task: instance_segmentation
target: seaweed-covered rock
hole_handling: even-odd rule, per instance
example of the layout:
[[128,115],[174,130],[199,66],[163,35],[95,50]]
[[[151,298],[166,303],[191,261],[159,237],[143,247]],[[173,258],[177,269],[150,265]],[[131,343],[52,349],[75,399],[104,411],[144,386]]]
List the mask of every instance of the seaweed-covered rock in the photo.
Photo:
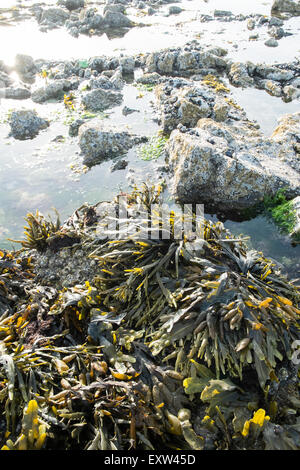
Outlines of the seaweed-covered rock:
[[38,134],[40,130],[45,129],[49,126],[49,122],[42,118],[37,115],[36,111],[32,110],[19,110],[12,112],[9,118],[9,123],[11,127],[11,135],[16,139],[21,140],[32,139]]
[[[169,226],[164,220],[164,238],[146,238],[150,230],[149,217],[152,204],[162,204],[161,189],[146,186],[129,194],[126,203],[120,198],[90,206],[86,204],[74,212],[63,225],[51,224],[40,215],[27,217],[28,225],[22,251],[0,251],[0,320],[2,329],[0,339],[0,377],[2,385],[0,407],[0,445],[3,450],[63,450],[83,449],[116,451],[132,448],[150,450],[181,448],[187,450],[300,449],[299,416],[299,367],[294,356],[294,347],[299,338],[299,289],[282,275],[278,266],[230,234],[223,224],[193,217],[200,231],[182,233],[182,214],[173,211]],[[128,226],[114,229],[113,224],[121,208],[128,213]],[[162,226],[163,221],[160,216],[156,221]],[[71,247],[68,239],[77,240]],[[56,246],[55,250],[46,249],[50,245]]]

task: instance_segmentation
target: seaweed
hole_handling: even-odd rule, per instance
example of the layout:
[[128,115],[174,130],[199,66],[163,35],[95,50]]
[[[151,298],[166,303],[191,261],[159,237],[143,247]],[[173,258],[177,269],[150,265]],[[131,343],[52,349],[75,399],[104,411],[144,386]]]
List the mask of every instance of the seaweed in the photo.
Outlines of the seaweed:
[[[4,307],[0,313],[0,446],[4,449],[99,449],[103,450],[152,449],[299,449],[299,388],[298,367],[292,360],[294,341],[299,340],[300,289],[280,273],[278,266],[258,252],[248,250],[243,240],[233,237],[222,223],[201,219],[191,212],[188,216],[195,227],[202,223],[202,238],[193,232],[182,233],[183,214],[170,211],[169,225],[157,214],[156,225],[161,237],[150,238],[151,224],[146,216],[153,205],[163,204],[163,188],[145,185],[135,189],[127,197],[129,220],[136,231],[130,234],[122,227],[114,231],[100,213],[101,204],[79,208],[61,227],[52,227],[51,238],[63,235],[79,238],[71,250],[83,247],[89,258],[99,266],[93,280],[67,287],[39,285],[35,278],[35,261],[40,245],[30,245],[15,253],[0,252],[0,294]],[[137,205],[140,211],[138,224],[135,219]]]

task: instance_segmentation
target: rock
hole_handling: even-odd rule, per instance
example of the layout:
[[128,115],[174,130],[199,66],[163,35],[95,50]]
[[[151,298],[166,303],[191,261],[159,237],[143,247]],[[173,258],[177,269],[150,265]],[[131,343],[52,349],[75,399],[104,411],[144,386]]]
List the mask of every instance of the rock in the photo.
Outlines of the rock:
[[269,21],[269,26],[283,26],[284,22],[284,21],[279,18],[275,17],[271,17]]
[[32,81],[37,71],[33,58],[31,56],[22,54],[17,54],[15,59],[15,63],[14,68],[24,81]]
[[214,17],[229,17],[233,16],[232,12],[231,11],[219,10],[214,10]]
[[0,71],[0,88],[4,88],[9,87],[13,84],[13,81],[9,75],[5,72]]
[[291,101],[300,97],[300,89],[297,88],[291,85],[290,85],[283,87],[283,94],[286,101]]
[[[294,148],[296,144],[300,142],[300,112],[297,113],[284,115],[278,121],[278,125],[272,134],[271,137],[272,140],[281,144],[287,144]],[[300,168],[300,161],[299,163],[299,170]]]
[[49,7],[51,8],[44,9],[41,16],[40,21],[41,24],[48,25],[63,26],[65,23],[69,18],[69,13],[64,10],[61,8]]
[[125,116],[126,116],[135,112],[139,112],[139,110],[137,110],[130,108],[126,106],[124,106],[122,110],[122,114]]
[[113,86],[109,78],[104,76],[99,76],[96,78],[91,78],[90,81],[86,80],[82,82],[81,83],[79,87],[80,91],[84,91],[92,89],[98,89],[100,88],[108,90],[113,88]]
[[294,198],[292,202],[295,213],[296,220],[293,232],[292,231],[292,236],[296,236],[298,239],[300,235],[300,197]]
[[67,8],[70,11],[76,10],[80,8],[84,8],[85,4],[85,0],[58,0],[57,5],[60,6]]
[[86,93],[82,98],[82,103],[87,110],[94,111],[102,111],[111,107],[119,105],[122,103],[123,98],[121,93],[112,91],[108,91],[103,89],[96,89]]
[[70,137],[74,137],[78,136],[79,128],[81,125],[85,123],[85,120],[79,118],[72,122],[69,127],[69,135]]
[[126,131],[121,131],[112,127],[108,127],[103,120],[93,119],[79,127],[79,143],[81,151],[84,156],[84,164],[91,166],[100,163],[105,160],[111,158],[124,154],[133,146],[141,142],[141,138],[130,134]]
[[285,33],[282,27],[273,26],[268,30],[268,34],[272,37],[276,39],[282,39],[280,38],[284,37]]
[[228,54],[228,50],[219,46],[215,46],[217,47],[210,48],[207,52],[210,54],[212,54],[219,57],[223,57],[227,55]]
[[121,28],[126,27],[126,28],[134,26],[134,24],[127,16],[120,12],[107,11],[104,15],[103,19],[106,26],[108,26],[112,28]]
[[168,12],[169,15],[176,15],[182,12],[183,10],[183,9],[177,6],[170,6]]
[[161,84],[156,87],[155,92],[161,118],[161,124],[164,132],[169,133],[180,124],[184,126],[191,127],[195,126],[199,119],[203,117],[209,117],[212,113],[212,108],[214,104],[214,94],[205,88],[186,86],[184,86],[178,89],[175,88],[170,90],[170,86],[167,84]]
[[271,38],[264,42],[265,45],[269,47],[277,47],[278,45],[278,41],[276,39],[272,38]]
[[158,84],[162,79],[161,75],[155,72],[151,73],[146,73],[136,79],[136,82],[139,83],[143,84],[148,85]]
[[[176,197],[180,203],[194,203],[205,204],[207,210],[215,209],[220,212],[227,213],[233,210],[239,211],[252,207],[263,200],[265,194],[274,195],[281,187],[287,187],[289,195],[296,196],[300,195],[299,173],[290,163],[296,161],[290,144],[283,146],[263,138],[258,132],[253,130],[246,122],[235,128],[229,124],[220,124],[210,119],[201,119],[195,129],[183,133],[178,130],[172,131],[168,144],[168,149],[170,169],[173,175],[171,191]],[[292,161],[287,161],[287,152]],[[281,155],[285,155],[286,160],[280,159]]]
[[63,100],[65,92],[70,90],[71,88],[70,82],[67,80],[55,80],[55,81],[40,88],[36,90],[32,93],[32,100],[37,103],[43,103],[49,100]]
[[42,118],[37,115],[36,111],[32,110],[19,110],[12,112],[9,118],[9,123],[11,127],[11,135],[16,139],[21,140],[32,139],[38,134],[40,130],[45,129],[49,126],[49,122]]
[[133,74],[135,67],[135,61],[133,57],[122,57],[119,62],[120,62],[121,69],[123,74]]
[[255,73],[258,77],[271,80],[282,82],[288,81],[294,78],[294,73],[292,70],[288,70],[273,66],[268,66],[264,64],[259,64],[255,66]]
[[146,73],[150,73],[157,72],[161,74],[176,74],[176,76],[186,76],[190,74],[194,74],[199,71],[203,71],[203,73],[212,73],[216,71],[224,71],[227,66],[227,61],[221,57],[219,57],[208,50],[192,50],[188,51],[181,49],[175,50],[177,51],[166,50],[149,54],[146,59],[145,65],[146,69]]
[[123,87],[125,83],[125,82],[123,79],[122,69],[120,66],[114,73],[110,79],[109,81],[112,87],[116,90],[121,90]]
[[273,96],[280,97],[282,94],[282,89],[280,85],[271,80],[262,80],[258,83],[260,83],[261,88],[265,89],[269,94]]
[[299,16],[300,14],[300,1],[298,0],[274,0],[272,7],[272,12],[287,13],[291,14],[293,16]]
[[5,98],[7,99],[11,99],[22,100],[30,98],[31,94],[30,90],[29,90],[25,88],[6,88],[5,91]]
[[112,172],[120,170],[124,170],[128,165],[128,161],[124,160],[119,160],[111,166],[111,172]]
[[256,24],[254,20],[251,18],[250,18],[247,23],[247,27],[249,30],[253,30],[255,28],[255,24]]
[[218,97],[213,108],[215,120],[218,122],[222,122],[227,120],[226,119],[228,118],[228,115],[230,107],[226,101],[225,102],[224,98]]
[[246,64],[239,62],[232,64],[228,74],[230,80],[232,84],[238,87],[247,87],[252,86],[254,85],[254,81],[252,77],[250,77],[248,68]]

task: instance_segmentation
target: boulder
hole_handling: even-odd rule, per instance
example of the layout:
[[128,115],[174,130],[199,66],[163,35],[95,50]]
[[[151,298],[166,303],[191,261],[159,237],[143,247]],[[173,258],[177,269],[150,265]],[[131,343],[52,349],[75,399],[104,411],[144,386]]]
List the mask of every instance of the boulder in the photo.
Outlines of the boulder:
[[103,17],[103,18],[105,26],[107,26],[113,28],[121,28],[126,27],[126,28],[134,26],[134,24],[127,16],[120,12],[113,11],[107,10]]
[[37,103],[43,103],[49,100],[62,100],[66,91],[69,91],[71,86],[69,80],[56,80],[51,83],[46,85],[43,87],[39,88],[32,93],[32,100]]
[[288,13],[292,15],[293,16],[299,16],[300,14],[300,0],[274,0],[272,7],[272,13],[277,13],[275,12],[282,13]]
[[17,73],[21,76],[22,80],[27,81],[31,81],[34,77],[37,71],[33,58],[31,56],[22,54],[17,54],[15,58],[15,63],[14,67]]
[[9,122],[11,129],[11,135],[16,139],[21,140],[32,139],[38,134],[40,130],[45,129],[49,126],[49,122],[42,118],[37,115],[36,111],[32,110],[18,110],[12,112],[9,118]]
[[161,124],[164,132],[169,133],[180,124],[189,127],[194,127],[200,118],[209,116],[212,114],[212,110],[214,103],[214,93],[203,87],[184,86],[178,89],[176,88],[172,88],[168,83],[159,85],[156,87],[155,92],[161,119]]
[[105,90],[101,88],[99,88],[86,93],[82,98],[82,103],[85,108],[91,111],[102,111],[111,107],[120,105],[122,103],[123,97],[121,93],[109,90]]
[[292,197],[300,195],[300,183],[299,170],[292,164],[296,162],[295,153],[290,144],[285,146],[264,139],[261,135],[247,124],[234,128],[228,124],[221,125],[210,119],[201,119],[196,128],[184,133],[175,129],[171,134],[168,145],[169,160],[170,168],[174,175],[171,191],[180,203],[194,203],[205,204],[208,210],[214,209],[219,212],[228,213],[232,211],[241,211],[252,207],[261,202],[266,194],[273,195],[281,188],[287,188],[287,196]]
[[80,126],[79,131],[79,143],[81,151],[84,156],[84,164],[91,166],[98,164],[105,160],[116,157],[125,153],[133,146],[144,140],[143,138],[132,135],[126,131],[122,131],[106,124],[103,120],[93,119]]
[[254,79],[249,75],[249,71],[247,66],[248,65],[240,62],[237,62],[232,64],[228,74],[231,82],[234,86],[241,87],[246,87],[253,86],[254,84]]
[[60,6],[67,8],[70,12],[71,11],[81,8],[84,8],[85,4],[85,0],[58,0],[57,5]]
[[176,6],[170,6],[168,12],[169,15],[176,15],[182,12],[184,10],[180,7]]
[[40,19],[40,23],[45,25],[50,24],[50,25],[63,26],[65,23],[69,18],[69,13],[61,8],[49,7],[51,8],[44,9],[41,15]]
[[7,99],[11,99],[22,100],[30,98],[31,94],[30,90],[29,90],[25,88],[15,87],[17,88],[6,88],[5,91],[5,98]]

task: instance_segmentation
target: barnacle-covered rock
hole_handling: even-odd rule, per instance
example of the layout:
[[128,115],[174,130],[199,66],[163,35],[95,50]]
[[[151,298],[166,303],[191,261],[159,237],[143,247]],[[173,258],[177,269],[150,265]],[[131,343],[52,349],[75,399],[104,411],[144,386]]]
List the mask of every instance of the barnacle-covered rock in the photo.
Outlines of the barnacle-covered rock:
[[40,130],[46,129],[49,125],[49,121],[42,118],[38,116],[35,110],[17,110],[12,112],[9,118],[9,122],[11,129],[11,135],[16,139],[21,140],[32,139],[37,136]]
[[[246,120],[233,124],[229,121],[221,125],[211,119],[200,119],[197,125],[194,129],[187,130],[177,129],[172,132],[168,142],[169,166],[174,175],[172,191],[181,203],[204,203],[209,207],[215,207],[218,211],[229,212],[233,209],[241,210],[252,207],[262,201],[265,195],[275,195],[280,188],[286,188],[289,199],[299,195],[299,161],[294,148],[293,125],[278,127],[270,139],[266,138]],[[291,119],[292,125],[295,120]]]
[[80,126],[79,131],[79,142],[80,148],[84,157],[84,163],[89,166],[92,166],[101,162],[106,159],[109,159],[126,153],[131,147],[145,141],[145,138],[131,134],[126,130],[107,125],[103,120],[93,119]]

